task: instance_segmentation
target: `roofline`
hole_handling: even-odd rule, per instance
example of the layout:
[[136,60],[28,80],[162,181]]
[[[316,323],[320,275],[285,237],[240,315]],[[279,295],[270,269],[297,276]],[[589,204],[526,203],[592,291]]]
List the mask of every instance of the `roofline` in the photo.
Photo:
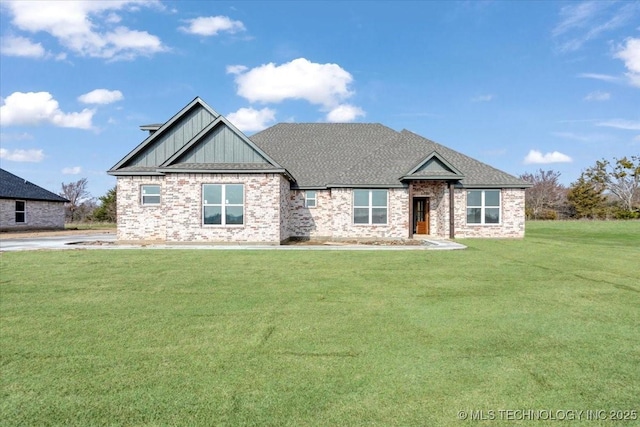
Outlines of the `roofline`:
[[443,156],[436,150],[434,150],[425,157],[413,168],[405,176],[409,176],[413,174],[419,169],[423,166],[429,161],[435,157],[454,173],[454,175],[461,177],[464,176],[461,171],[454,166]]
[[468,184],[462,183],[462,188],[479,189],[490,188],[494,188],[498,189],[503,188],[520,188],[525,189],[533,186],[529,183],[519,184]]
[[463,179],[465,175],[453,175],[455,176],[445,175],[423,176],[408,175],[400,178],[402,180],[426,181],[435,181],[433,180],[442,181],[457,181]]
[[117,163],[109,169],[108,173],[116,170],[122,167],[163,133],[163,131],[171,126],[190,110],[194,107],[199,104],[214,116],[214,120],[218,118],[221,115],[214,110],[199,97],[195,97],[192,101],[175,114],[159,128],[144,140],[136,147]]
[[116,176],[161,176],[165,174],[155,171],[126,171],[111,170],[107,171],[108,176],[109,175]]
[[71,202],[67,199],[61,197],[62,200],[47,199],[43,198],[25,197],[19,196],[21,197],[0,196],[0,199],[11,200],[22,200],[50,202],[64,203],[68,203]]
[[404,188],[407,186],[400,184],[329,184],[326,188]]

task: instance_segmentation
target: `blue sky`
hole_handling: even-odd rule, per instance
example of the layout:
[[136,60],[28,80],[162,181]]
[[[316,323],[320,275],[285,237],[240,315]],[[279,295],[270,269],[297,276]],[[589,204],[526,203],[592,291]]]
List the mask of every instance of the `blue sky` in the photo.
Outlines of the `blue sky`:
[[1,2],[0,35],[0,167],[57,193],[61,183],[87,177],[92,196],[102,196],[116,181],[104,172],[145,139],[139,125],[164,122],[198,95],[249,135],[278,122],[379,122],[397,130],[408,129],[515,175],[542,169],[558,170],[565,185],[575,180],[583,169],[602,159],[640,154],[640,1],[532,2],[337,2],[75,1],[6,1]]

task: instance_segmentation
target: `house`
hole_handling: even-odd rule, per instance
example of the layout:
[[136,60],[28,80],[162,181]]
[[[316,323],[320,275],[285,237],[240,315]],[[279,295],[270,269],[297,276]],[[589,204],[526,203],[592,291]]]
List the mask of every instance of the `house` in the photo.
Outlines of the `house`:
[[118,241],[215,242],[256,242],[276,244],[292,239],[362,240],[367,239],[407,239],[418,235],[444,238],[483,237],[523,237],[525,229],[524,189],[530,185],[515,177],[407,130],[398,132],[380,124],[281,123],[248,137],[198,97],[165,123],[142,126],[149,136],[107,172],[117,177]]
[[65,217],[65,209],[64,205],[68,200],[11,173],[0,168],[0,231],[35,229],[64,229]]

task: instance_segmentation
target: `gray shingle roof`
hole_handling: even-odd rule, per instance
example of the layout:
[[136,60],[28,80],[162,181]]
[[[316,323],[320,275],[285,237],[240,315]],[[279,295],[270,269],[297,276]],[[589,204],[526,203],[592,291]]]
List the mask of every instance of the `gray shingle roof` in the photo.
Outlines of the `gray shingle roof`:
[[68,202],[68,200],[56,194],[34,184],[3,169],[0,169],[0,198],[12,199],[36,200],[41,201]]
[[[401,178],[411,171],[434,151],[465,176],[459,181],[466,187],[509,187],[528,187],[526,182],[465,155],[406,130],[398,132],[379,124],[299,124],[291,123],[276,125],[252,136],[251,140],[292,173],[299,187],[366,186],[403,186]],[[455,174],[445,172],[437,176],[430,177],[428,171],[413,175],[417,178],[445,179],[449,176],[455,179]]]

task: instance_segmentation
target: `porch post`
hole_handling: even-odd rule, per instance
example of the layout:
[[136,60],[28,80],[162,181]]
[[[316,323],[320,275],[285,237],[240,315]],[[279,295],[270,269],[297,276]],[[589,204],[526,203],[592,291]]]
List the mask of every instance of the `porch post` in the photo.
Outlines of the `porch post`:
[[454,240],[455,236],[455,218],[454,211],[455,213],[454,200],[454,185],[453,181],[449,181],[449,238]]
[[409,223],[408,221],[409,227],[409,232],[408,236],[410,240],[413,236],[413,181],[409,181],[409,192],[408,190],[409,196]]

